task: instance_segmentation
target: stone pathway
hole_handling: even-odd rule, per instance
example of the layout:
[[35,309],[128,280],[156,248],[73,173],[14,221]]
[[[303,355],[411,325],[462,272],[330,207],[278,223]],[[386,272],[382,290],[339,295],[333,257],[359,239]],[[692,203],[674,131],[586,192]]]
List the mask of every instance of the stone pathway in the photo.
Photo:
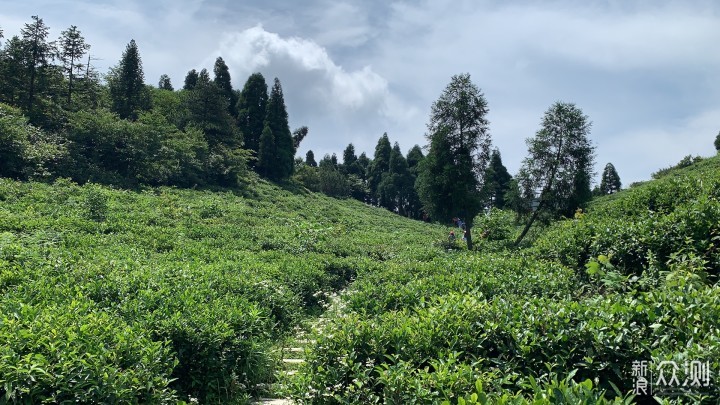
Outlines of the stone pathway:
[[[308,327],[311,332],[300,327],[292,340],[287,346],[281,349],[281,358],[283,363],[283,367],[279,372],[281,373],[280,382],[296,374],[301,365],[305,362],[305,347],[316,342],[313,340],[308,340],[307,336],[312,333],[317,333],[327,321],[327,316],[342,310],[342,304],[338,295],[333,294],[330,298],[325,312]],[[295,404],[290,398],[260,398],[251,403],[261,405],[291,405]]]

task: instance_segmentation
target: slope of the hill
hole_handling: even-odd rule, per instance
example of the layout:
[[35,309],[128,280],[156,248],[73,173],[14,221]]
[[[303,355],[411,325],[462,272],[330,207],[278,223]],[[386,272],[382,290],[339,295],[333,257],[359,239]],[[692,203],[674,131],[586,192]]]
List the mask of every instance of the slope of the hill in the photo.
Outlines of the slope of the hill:
[[442,246],[433,243],[445,236],[445,228],[409,220],[352,200],[342,201],[258,182],[242,192],[214,192],[159,188],[140,192],[110,189],[93,185],[79,186],[61,179],[52,185],[0,180],[0,402],[165,403],[196,398],[202,403],[238,401],[273,381],[277,361],[269,350],[275,341],[290,333],[302,318],[319,312],[327,295],[345,286],[348,282],[387,263],[409,257],[431,258],[444,252]]
[[[717,283],[720,258],[720,158],[716,157],[670,173],[658,180],[595,201],[588,212],[573,219],[557,222],[541,233],[530,248],[513,251],[488,250],[503,244],[480,243],[486,252],[451,252],[431,258],[392,263],[359,277],[348,290],[345,310],[325,324],[295,385],[295,398],[312,403],[542,403],[592,404],[641,400],[632,393],[655,395],[660,401],[690,403],[718,403],[720,391],[716,376],[720,369],[720,288]],[[639,377],[646,378],[645,392],[638,391]],[[500,217],[482,221],[502,226],[501,213]]]

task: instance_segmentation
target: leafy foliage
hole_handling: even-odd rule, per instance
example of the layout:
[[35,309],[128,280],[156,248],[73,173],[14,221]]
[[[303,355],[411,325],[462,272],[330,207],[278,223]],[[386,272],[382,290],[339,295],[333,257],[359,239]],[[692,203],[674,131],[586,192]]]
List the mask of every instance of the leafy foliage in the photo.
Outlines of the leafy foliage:
[[133,39],[127,46],[118,65],[113,68],[107,78],[112,107],[112,111],[116,113],[121,119],[136,119],[140,111],[145,111],[150,109],[150,98],[149,93],[144,84],[144,76],[141,59],[137,45]]
[[618,174],[613,164],[608,162],[605,167],[602,174],[601,181],[599,188],[602,195],[612,194],[620,190],[622,185]]
[[[588,207],[588,212],[550,226],[529,250],[509,251],[496,240],[510,242],[515,233],[510,214],[497,211],[477,217],[476,223],[489,231],[482,243],[483,255],[462,251],[416,253],[412,258],[400,254],[386,256],[382,266],[360,274],[345,297],[343,311],[328,320],[317,336],[295,388],[296,398],[314,403],[558,403],[628,403],[638,399],[632,395],[632,362],[646,360],[655,365],[664,360],[708,362],[712,370],[720,366],[717,360],[720,349],[715,331],[720,327],[717,317],[708,316],[720,310],[718,231],[720,216],[718,160],[714,158],[673,173],[667,178],[602,198]],[[713,403],[720,395],[716,385],[683,398],[690,403]]]
[[465,220],[467,226],[466,231],[468,248],[472,248],[471,228],[473,220],[484,204],[482,177],[490,158],[490,147],[491,141],[486,116],[488,112],[487,102],[478,88],[471,82],[469,74],[455,75],[437,101],[433,103],[428,129],[429,152],[419,168],[417,183],[417,191],[425,211],[437,220],[449,222],[451,218],[458,216]]

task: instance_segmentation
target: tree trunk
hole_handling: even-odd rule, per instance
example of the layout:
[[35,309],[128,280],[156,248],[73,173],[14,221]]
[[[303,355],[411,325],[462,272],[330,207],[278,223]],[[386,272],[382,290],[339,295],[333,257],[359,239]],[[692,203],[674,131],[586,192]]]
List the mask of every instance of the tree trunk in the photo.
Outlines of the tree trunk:
[[561,137],[558,147],[558,149],[548,182],[541,192],[540,197],[540,201],[535,211],[526,225],[522,233],[517,239],[514,244],[516,248],[522,240],[526,235],[534,221],[535,221],[545,202],[545,197],[546,193],[550,191],[552,187],[554,180],[559,164],[560,155],[562,151],[563,141]]
[[539,214],[540,210],[544,203],[544,201],[541,197],[541,200],[533,214],[521,233],[514,243],[514,245],[516,248],[526,235],[533,223],[536,219]]
[[466,238],[467,248],[468,250],[472,250],[473,247],[471,233],[472,223],[473,222],[469,221],[466,224],[466,235],[465,233]]

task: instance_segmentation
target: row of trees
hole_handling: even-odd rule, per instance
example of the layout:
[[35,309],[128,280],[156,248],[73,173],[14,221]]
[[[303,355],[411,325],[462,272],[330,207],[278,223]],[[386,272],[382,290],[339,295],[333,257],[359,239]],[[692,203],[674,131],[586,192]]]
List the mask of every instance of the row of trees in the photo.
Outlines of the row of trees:
[[[567,103],[555,103],[548,109],[535,136],[527,140],[528,155],[514,179],[508,172],[497,149],[493,149],[489,129],[487,100],[467,74],[455,76],[432,107],[427,134],[427,157],[417,144],[404,156],[397,142],[392,144],[386,133],[379,139],[372,160],[363,153],[358,157],[351,143],[342,154],[342,164],[333,153],[317,162],[311,150],[304,160],[293,160],[298,147],[308,133],[307,126],[291,132],[281,84],[276,77],[270,90],[261,73],[251,74],[241,91],[233,88],[228,67],[221,57],[217,58],[211,75],[207,69],[188,71],[181,90],[175,90],[168,75],[161,75],[157,88],[146,85],[139,50],[134,40],[129,43],[117,65],[110,69],[103,84],[91,65],[90,48],[76,27],[66,29],[56,41],[48,41],[48,29],[37,15],[23,29],[20,36],[13,36],[0,51],[0,101],[9,105],[2,108],[2,122],[15,139],[1,141],[0,153],[15,157],[0,167],[0,174],[18,177],[42,174],[67,175],[79,181],[96,181],[118,184],[237,185],[249,168],[272,180],[284,180],[293,175],[309,188],[339,196],[350,196],[412,218],[431,217],[442,222],[460,216],[471,230],[475,216],[488,207],[513,208],[519,215],[529,216],[528,228],[542,211],[551,216],[570,216],[593,196],[590,187],[595,150],[589,140],[590,122],[577,106]],[[595,194],[615,193],[620,187],[620,180],[612,164],[607,165]],[[29,117],[30,127],[21,117]]]
[[[183,89],[175,91],[168,75],[161,75],[157,88],[146,85],[139,49],[134,39],[128,44],[120,60],[104,77],[104,83],[91,64],[90,48],[76,26],[68,27],[55,42],[49,39],[49,29],[39,17],[33,15],[31,23],[25,25],[20,35],[11,37],[0,50],[0,103],[5,103],[4,114],[17,124],[17,117],[25,117],[37,131],[14,130],[14,135],[40,131],[44,134],[39,138],[55,140],[54,158],[40,159],[48,165],[42,172],[71,177],[78,181],[93,181],[125,185],[142,183],[154,185],[167,184],[184,186],[213,185],[234,186],[244,178],[248,166],[271,180],[286,180],[294,171],[293,159],[297,148],[308,131],[306,127],[290,132],[281,83],[276,77],[270,92],[263,76],[257,72],[250,77],[241,91],[233,89],[229,69],[221,57],[216,60],[212,79],[208,70],[191,70],[186,77]],[[25,176],[38,171],[0,168],[0,175]],[[32,142],[26,137],[16,145]],[[5,143],[0,148],[11,148]],[[22,155],[14,161],[23,161]]]
[[548,109],[535,136],[527,140],[528,154],[514,179],[503,164],[499,149],[493,149],[487,117],[488,105],[483,95],[467,74],[454,76],[440,97],[432,106],[427,135],[427,157],[417,144],[404,157],[397,142],[393,147],[386,133],[379,139],[372,160],[363,154],[357,158],[352,143],[344,150],[342,164],[338,164],[336,155],[326,155],[317,165],[312,151],[308,152],[304,161],[298,160],[298,179],[310,188],[334,195],[349,195],[373,205],[380,206],[409,217],[420,218],[428,215],[436,220],[447,222],[456,217],[463,219],[466,225],[468,247],[472,246],[473,219],[484,210],[492,207],[513,209],[521,217],[528,218],[526,228],[516,242],[521,241],[534,221],[543,213],[547,219],[573,215],[577,208],[583,208],[593,195],[614,193],[621,188],[620,178],[611,162],[606,165],[600,185],[591,191],[594,160],[594,147],[589,139],[591,123],[578,107],[570,103],[557,102]]

